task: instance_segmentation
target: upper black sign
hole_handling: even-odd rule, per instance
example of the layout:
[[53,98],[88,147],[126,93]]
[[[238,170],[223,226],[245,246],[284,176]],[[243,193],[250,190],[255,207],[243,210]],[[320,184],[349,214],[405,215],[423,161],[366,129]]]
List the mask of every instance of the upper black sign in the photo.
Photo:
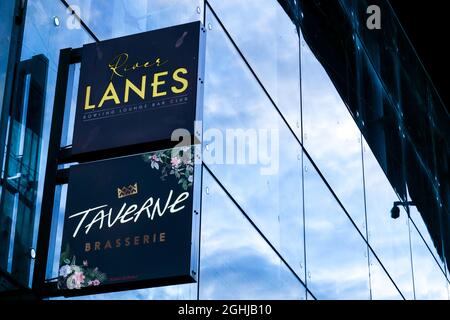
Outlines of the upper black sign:
[[182,25],[85,45],[83,48],[73,140],[73,155],[133,145],[140,145],[152,142],[169,140],[174,129],[186,128],[193,136],[198,94],[199,68],[200,39],[202,35],[200,21]]
[[[176,284],[196,281],[197,263],[198,223],[198,197],[193,190],[199,190],[199,175],[195,176],[192,147],[170,149],[132,156],[83,164],[71,167],[69,181],[58,280],[58,289],[80,292],[121,290],[155,285]],[[84,289],[79,291],[70,289]]]

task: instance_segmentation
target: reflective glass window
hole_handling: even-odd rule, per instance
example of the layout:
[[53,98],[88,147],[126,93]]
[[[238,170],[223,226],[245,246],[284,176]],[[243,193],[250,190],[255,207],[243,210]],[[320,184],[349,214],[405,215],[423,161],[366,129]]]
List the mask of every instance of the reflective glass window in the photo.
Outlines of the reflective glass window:
[[411,220],[413,221],[412,227],[415,226],[420,234],[421,235],[436,261],[439,265],[441,269],[445,271],[445,266],[443,261],[440,256],[436,247],[435,243],[430,235],[430,233],[421,215],[415,206],[411,205],[413,206],[409,206]]
[[214,0],[209,2],[223,24],[255,72],[265,88],[299,138],[301,137],[300,90],[299,36],[295,26],[278,2],[273,0],[249,0],[245,1],[233,0],[222,1]]
[[[140,0],[120,0],[108,1],[86,0],[69,0],[68,2],[72,8],[82,19],[100,40],[108,39],[122,36],[171,26],[200,20],[203,21],[203,0],[158,0],[154,1]],[[74,26],[78,26],[77,20],[74,18],[67,23]]]
[[306,42],[302,39],[301,46],[302,102],[303,130],[303,142],[306,149],[336,193],[365,237],[365,222],[363,178],[361,151],[361,134],[355,122],[323,67],[311,51]]
[[306,291],[304,286],[285,265],[242,213],[228,197],[224,191],[208,172],[204,169],[203,176],[202,214],[201,221],[200,278],[199,283],[200,299],[305,299]]
[[1,1],[0,4],[0,111],[3,104],[3,98],[5,86],[5,81],[8,62],[9,51],[11,38],[11,34],[13,23],[14,8],[16,1],[8,0],[10,1]]
[[204,145],[203,160],[266,236],[281,253],[300,277],[304,278],[303,221],[301,171],[301,148],[295,137],[289,130],[246,65],[239,56],[215,18],[207,11],[207,24],[212,26],[207,35],[205,92],[204,105],[203,141]]
[[114,292],[102,294],[74,297],[68,298],[60,297],[51,299],[58,300],[65,300],[63,299],[72,300],[194,300],[197,296],[197,284],[186,284],[182,285],[168,286],[144,289]]
[[369,282],[369,271],[367,253],[367,244],[325,185],[323,181],[310,162],[304,157],[305,216],[306,254],[307,278],[307,288],[319,299],[370,299]]
[[391,218],[391,211],[395,201],[399,201],[397,196],[379,165],[368,145],[364,142],[364,165],[368,231],[369,237],[369,243],[396,284],[406,299],[413,299],[414,295],[412,277],[411,257],[410,248],[408,217],[404,210],[399,207],[400,211],[400,216],[396,219]]
[[415,228],[411,228],[411,242],[413,262],[415,295],[416,299],[421,300],[427,299],[428,300],[449,300],[447,287],[448,283],[445,275],[431,254],[417,230]]
[[370,280],[371,296],[372,300],[403,300],[403,297],[400,292],[381,265],[372,252],[369,253],[370,271]]

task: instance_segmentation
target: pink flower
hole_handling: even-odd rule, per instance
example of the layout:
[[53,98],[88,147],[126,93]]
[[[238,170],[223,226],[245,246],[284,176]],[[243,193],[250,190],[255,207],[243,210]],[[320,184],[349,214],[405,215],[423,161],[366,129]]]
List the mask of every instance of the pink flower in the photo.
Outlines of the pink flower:
[[93,280],[88,281],[88,286],[96,286],[100,285],[100,281],[97,279]]
[[84,282],[85,278],[84,274],[81,272],[75,272],[73,276],[75,281],[76,281],[76,283],[80,284]]
[[178,167],[180,165],[181,161],[178,157],[175,157],[171,159],[171,163],[172,167]]
[[82,286],[83,281],[84,283],[85,278],[84,274],[81,272],[73,272],[75,273],[70,276],[69,276],[66,282],[68,290],[69,289],[80,289]]
[[88,266],[88,264],[87,260],[83,260],[83,266]]

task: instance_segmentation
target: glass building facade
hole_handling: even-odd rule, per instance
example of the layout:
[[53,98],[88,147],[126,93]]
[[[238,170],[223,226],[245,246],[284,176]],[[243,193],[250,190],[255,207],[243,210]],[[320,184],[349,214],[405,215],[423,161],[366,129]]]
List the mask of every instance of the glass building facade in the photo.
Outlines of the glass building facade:
[[[202,172],[202,196],[199,273],[198,283],[85,296],[81,299],[449,299],[449,276],[446,258],[450,249],[449,116],[388,2],[384,0],[370,2],[381,7],[382,30],[369,30],[366,26],[368,3],[364,0],[336,0],[323,2],[308,0],[167,0],[108,1],[86,0],[9,0],[0,2],[0,87],[2,163],[0,217],[0,297],[33,296],[34,255],[47,254],[35,250],[39,237],[40,211],[43,200],[43,187],[49,139],[60,49],[77,48],[89,43],[199,20],[207,31],[203,120],[204,135],[202,147],[207,155],[218,146],[217,138],[230,129],[275,131],[279,142],[276,174],[261,174],[272,162],[227,164],[204,160]],[[50,282],[57,277],[67,185],[59,185],[56,192],[50,237],[46,278]],[[61,148],[71,145],[80,65],[76,63],[71,69]],[[391,212],[396,205],[400,216],[394,220]],[[225,147],[224,157],[235,151]]]

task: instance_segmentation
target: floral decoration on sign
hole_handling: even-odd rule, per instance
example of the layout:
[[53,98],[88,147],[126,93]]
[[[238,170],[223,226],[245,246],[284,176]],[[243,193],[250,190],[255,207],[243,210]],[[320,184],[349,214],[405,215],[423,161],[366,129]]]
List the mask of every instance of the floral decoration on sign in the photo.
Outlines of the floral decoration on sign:
[[82,265],[76,265],[76,256],[71,256],[69,246],[67,246],[65,251],[61,255],[60,262],[60,266],[58,276],[58,289],[80,289],[86,287],[97,286],[107,280],[107,275],[99,271],[97,267],[91,269],[88,265],[88,261],[86,260],[83,261]]
[[164,181],[170,175],[174,175],[178,180],[178,184],[180,184],[185,191],[192,186],[193,182],[194,163],[193,159],[194,153],[194,146],[177,148],[148,153],[143,156],[145,162],[150,163],[151,168],[157,170],[161,170],[161,180]]

